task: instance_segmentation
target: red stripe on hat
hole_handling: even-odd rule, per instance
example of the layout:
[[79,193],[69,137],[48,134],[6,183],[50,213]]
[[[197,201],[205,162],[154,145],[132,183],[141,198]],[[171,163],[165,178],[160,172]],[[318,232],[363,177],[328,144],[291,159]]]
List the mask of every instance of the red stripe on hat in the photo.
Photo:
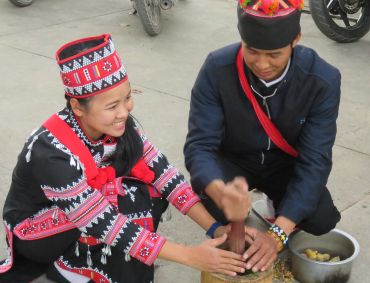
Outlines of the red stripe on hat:
[[88,65],[71,72],[62,74],[63,80],[64,85],[68,87],[78,87],[86,85],[102,79],[116,72],[120,69],[122,65],[120,61],[115,60],[117,52],[113,52],[109,57],[103,58],[97,62],[94,62]]

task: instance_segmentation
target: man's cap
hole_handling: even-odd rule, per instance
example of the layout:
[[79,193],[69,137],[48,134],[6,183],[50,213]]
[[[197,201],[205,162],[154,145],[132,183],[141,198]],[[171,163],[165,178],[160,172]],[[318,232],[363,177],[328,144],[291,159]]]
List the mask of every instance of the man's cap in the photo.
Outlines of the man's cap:
[[286,46],[290,44],[300,32],[300,16],[304,4],[303,0],[239,0],[237,11],[238,17],[238,27],[241,38],[247,45],[258,49],[269,50],[278,49]]

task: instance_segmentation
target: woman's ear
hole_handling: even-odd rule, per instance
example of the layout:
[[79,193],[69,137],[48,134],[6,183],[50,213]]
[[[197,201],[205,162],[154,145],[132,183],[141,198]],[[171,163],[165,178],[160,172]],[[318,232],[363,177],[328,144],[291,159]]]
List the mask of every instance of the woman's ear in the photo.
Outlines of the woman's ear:
[[292,43],[292,46],[293,48],[297,45],[301,38],[301,32],[299,32],[295,38]]
[[83,106],[79,103],[78,99],[74,98],[71,98],[70,101],[70,105],[72,110],[77,117],[82,117],[84,112]]

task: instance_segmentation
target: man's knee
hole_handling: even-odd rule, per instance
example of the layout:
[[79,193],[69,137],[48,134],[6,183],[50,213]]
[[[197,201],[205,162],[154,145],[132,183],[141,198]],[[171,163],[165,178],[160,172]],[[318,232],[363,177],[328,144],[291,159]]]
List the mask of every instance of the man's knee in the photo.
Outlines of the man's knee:
[[340,213],[337,210],[337,212],[334,216],[326,217],[328,218],[317,219],[314,222],[312,218],[310,221],[303,221],[297,226],[308,233],[312,234],[317,236],[325,234],[335,228],[336,224],[340,221],[341,217]]
[[327,188],[325,188],[322,194],[317,208],[312,215],[300,223],[298,227],[311,234],[316,235],[321,235],[327,233],[335,228],[336,224],[340,221],[341,217],[340,213],[334,204],[331,195]]

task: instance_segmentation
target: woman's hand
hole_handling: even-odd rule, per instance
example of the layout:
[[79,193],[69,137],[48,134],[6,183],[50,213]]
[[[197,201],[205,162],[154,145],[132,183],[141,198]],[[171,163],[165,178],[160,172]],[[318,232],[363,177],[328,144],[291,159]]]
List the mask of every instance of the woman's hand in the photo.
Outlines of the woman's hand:
[[225,274],[231,276],[236,276],[237,273],[245,273],[245,263],[241,255],[217,248],[219,246],[225,242],[227,238],[227,234],[223,234],[221,237],[204,241],[200,245],[189,247],[187,260],[186,264],[196,269],[211,272],[215,272]]
[[220,207],[223,211],[226,217],[230,221],[244,221],[247,216],[248,216],[251,205],[252,197],[248,190],[248,185],[246,181],[243,177],[236,177],[233,181],[226,183],[225,187],[222,192],[220,204]]
[[213,237],[214,238],[218,238],[224,235],[225,234],[229,234],[229,233],[231,229],[231,225],[230,224],[223,226],[219,226],[215,231]]
[[250,245],[248,249],[244,253],[243,257],[246,261],[246,268],[250,269],[254,272],[267,270],[272,264],[277,257],[278,249],[276,240],[272,236],[267,233],[262,232],[254,228],[250,227],[245,227],[246,236],[246,240]]

